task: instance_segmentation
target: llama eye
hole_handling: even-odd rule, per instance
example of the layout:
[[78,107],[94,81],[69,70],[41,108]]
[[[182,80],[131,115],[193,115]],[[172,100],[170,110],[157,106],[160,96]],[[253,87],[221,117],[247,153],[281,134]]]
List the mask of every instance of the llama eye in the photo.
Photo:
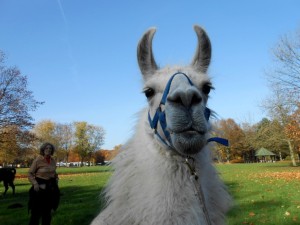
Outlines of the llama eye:
[[211,89],[213,89],[211,85],[212,84],[206,83],[208,84],[204,84],[202,88],[203,93],[206,95],[208,95],[210,93]]
[[147,88],[144,92],[145,96],[148,98],[152,97],[154,94],[155,93],[153,89],[151,88]]

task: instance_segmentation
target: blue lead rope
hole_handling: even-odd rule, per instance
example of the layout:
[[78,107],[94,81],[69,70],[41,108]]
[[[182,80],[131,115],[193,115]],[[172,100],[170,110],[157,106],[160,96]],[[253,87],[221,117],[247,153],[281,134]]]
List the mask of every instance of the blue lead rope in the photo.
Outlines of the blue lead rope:
[[[167,146],[172,149],[175,149],[172,144],[170,134],[167,130],[167,125],[165,116],[165,112],[161,110],[161,105],[165,105],[168,94],[170,90],[170,87],[174,77],[179,74],[181,74],[185,76],[188,80],[191,86],[193,86],[193,84],[189,77],[185,74],[181,72],[177,72],[170,78],[167,84],[165,89],[159,106],[156,111],[154,116],[152,120],[151,118],[149,110],[148,113],[148,120],[151,128],[155,130],[155,135],[158,136],[161,141]],[[208,138],[207,142],[213,142],[213,141],[226,146],[229,146],[228,140],[221,138],[218,137]],[[207,121],[209,120],[211,114],[211,110],[210,109],[206,107],[204,111],[204,115]],[[167,140],[163,139],[159,133],[157,132],[157,128],[158,122],[160,123],[163,133]]]
[[218,137],[213,137],[211,138],[210,138],[206,141],[209,142],[216,142],[223,145],[228,147],[229,145],[229,141],[226,139]]

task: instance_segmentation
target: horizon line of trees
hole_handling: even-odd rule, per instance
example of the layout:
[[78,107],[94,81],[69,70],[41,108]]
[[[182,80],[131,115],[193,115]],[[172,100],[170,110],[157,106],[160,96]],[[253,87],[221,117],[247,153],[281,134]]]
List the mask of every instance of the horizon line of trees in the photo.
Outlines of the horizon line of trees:
[[[293,165],[296,165],[296,161],[300,162],[300,128],[299,126],[300,110],[299,108],[294,114],[289,117],[289,123],[285,126],[276,119],[272,120],[265,118],[255,124],[244,123],[238,124],[232,119],[228,119],[217,121],[214,125],[216,135],[220,136],[229,140],[230,146],[228,147],[220,145],[216,145],[214,151],[214,157],[220,162],[256,162],[261,159],[255,156],[256,151],[261,148],[265,148],[276,154],[276,159],[281,160],[288,159],[292,161]],[[298,120],[294,119],[298,117]]]
[[[215,123],[216,132],[221,136],[230,140],[230,147],[216,146],[215,153],[219,161],[241,160],[246,162],[252,160],[258,148],[264,147],[278,154],[280,159],[289,156],[294,166],[296,166],[296,160],[299,160],[300,140],[300,29],[289,35],[283,35],[272,50],[273,62],[270,70],[266,72],[266,78],[270,86],[271,94],[260,106],[268,113],[268,117],[255,124],[244,123],[239,125],[232,119],[222,120]],[[67,161],[71,151],[79,155],[81,161],[88,160],[95,156],[94,152],[100,149],[104,142],[105,131],[102,127],[89,124],[84,121],[67,124],[62,124],[47,120],[34,125],[30,112],[35,110],[45,102],[35,100],[33,94],[27,87],[27,77],[21,73],[17,67],[9,67],[5,65],[5,55],[0,49],[0,163],[9,164],[7,163],[29,162],[38,152],[39,145],[43,142],[51,142],[57,147],[57,159]]]
[[[100,126],[91,125],[84,121],[63,124],[48,120],[42,120],[25,133],[13,126],[11,128],[5,135],[1,137],[2,142],[0,156],[0,164],[4,166],[10,164],[16,165],[19,164],[28,166],[39,153],[39,148],[43,143],[48,142],[52,143],[56,147],[55,156],[58,162],[69,162],[70,156],[77,161],[79,160],[81,163],[94,161],[99,158],[95,152],[99,151],[104,142],[105,133],[104,129]],[[19,139],[16,137],[24,135],[27,139]]]
[[232,144],[228,149],[217,145],[217,155],[227,161],[237,158],[242,159],[246,161],[253,158],[254,150],[264,147],[277,153],[280,159],[288,155],[292,162],[293,166],[296,166],[296,157],[299,161],[300,143],[300,27],[295,32],[281,36],[272,51],[272,66],[265,74],[271,91],[271,95],[267,97],[261,104],[261,108],[267,112],[269,118],[264,118],[258,123],[253,125],[245,123],[241,125],[237,124],[231,119],[220,121],[216,124],[217,130],[225,135]]
[[95,151],[100,149],[104,142],[105,130],[100,126],[96,126],[83,121],[66,124],[57,123],[49,120],[42,121],[34,125],[30,112],[35,110],[45,102],[35,100],[32,91],[28,90],[27,80],[27,76],[23,75],[17,67],[13,66],[6,66],[5,61],[6,57],[3,51],[0,50],[0,165],[15,164],[29,164],[35,156],[39,153],[39,146],[45,142],[51,142],[57,149],[56,155],[58,159],[64,158],[68,159],[70,151],[74,152],[80,157],[81,163],[85,160],[90,161]]

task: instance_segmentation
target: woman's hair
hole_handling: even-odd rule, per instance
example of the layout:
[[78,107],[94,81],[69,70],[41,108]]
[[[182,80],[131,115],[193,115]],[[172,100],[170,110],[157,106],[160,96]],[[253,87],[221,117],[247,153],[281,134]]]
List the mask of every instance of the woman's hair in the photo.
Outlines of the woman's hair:
[[43,155],[44,157],[44,152],[47,146],[51,146],[51,155],[53,155],[55,150],[55,148],[53,144],[47,142],[43,144],[42,144],[40,148],[40,155]]

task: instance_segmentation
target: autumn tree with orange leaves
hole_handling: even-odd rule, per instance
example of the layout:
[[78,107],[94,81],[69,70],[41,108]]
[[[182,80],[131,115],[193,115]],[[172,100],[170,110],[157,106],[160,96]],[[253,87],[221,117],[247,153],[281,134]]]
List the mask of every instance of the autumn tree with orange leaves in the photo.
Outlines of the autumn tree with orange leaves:
[[232,119],[229,119],[225,120],[221,120],[219,121],[215,124],[216,130],[217,135],[222,137],[228,139],[230,146],[228,147],[220,145],[216,146],[217,151],[217,155],[219,159],[219,161],[226,161],[228,162],[233,159],[241,159],[243,154],[242,152],[247,148],[245,145],[245,135],[243,131],[239,125]]
[[292,140],[294,147],[297,152],[298,156],[299,159],[300,157],[300,105],[299,103],[298,108],[289,118],[289,121],[284,130],[288,138],[289,138]]

